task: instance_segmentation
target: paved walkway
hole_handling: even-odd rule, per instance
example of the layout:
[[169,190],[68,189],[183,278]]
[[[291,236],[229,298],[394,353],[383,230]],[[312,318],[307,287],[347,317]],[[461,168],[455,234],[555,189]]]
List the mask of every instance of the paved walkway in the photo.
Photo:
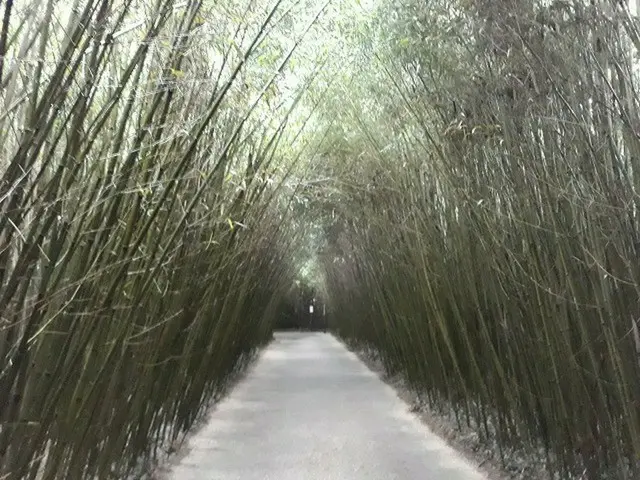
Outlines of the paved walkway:
[[408,412],[408,406],[397,397],[393,391],[332,336],[320,333],[283,333],[269,346],[251,372],[212,413],[208,423],[191,438],[181,459],[177,461],[166,478],[174,480],[482,480],[486,478],[471,467]]

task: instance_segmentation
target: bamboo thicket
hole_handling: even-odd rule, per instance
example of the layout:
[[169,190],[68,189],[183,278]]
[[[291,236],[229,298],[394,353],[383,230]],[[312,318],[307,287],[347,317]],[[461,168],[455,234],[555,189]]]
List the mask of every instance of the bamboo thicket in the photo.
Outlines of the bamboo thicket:
[[279,145],[292,134],[290,114],[295,102],[283,102],[278,90],[290,57],[321,11],[301,14],[299,1],[239,1],[221,5],[213,1],[134,0],[37,0],[30,2],[5,2],[0,37],[0,476],[4,478],[136,478],[199,418],[210,400],[221,393],[231,375],[243,368],[257,348],[269,340],[279,300],[293,283],[294,267],[290,260],[299,235],[288,221],[288,200],[296,191],[287,181],[297,158]]
[[348,341],[371,346],[379,351],[389,371],[401,371],[434,408],[452,405],[459,422],[471,425],[485,438],[497,443],[501,455],[517,447],[533,453],[537,471],[545,469],[556,478],[638,478],[640,446],[640,388],[638,171],[640,120],[638,116],[638,16],[623,2],[543,2],[517,0],[502,2],[406,2],[399,8],[383,6],[369,27],[382,38],[372,53],[375,61],[368,72],[375,104],[356,97],[342,113],[351,119],[351,139],[346,142],[343,129],[327,140],[326,151],[333,169],[343,164],[345,154],[351,162],[334,186],[341,195],[318,200],[323,210],[332,209],[335,218],[327,223],[328,254],[324,262],[334,329]]

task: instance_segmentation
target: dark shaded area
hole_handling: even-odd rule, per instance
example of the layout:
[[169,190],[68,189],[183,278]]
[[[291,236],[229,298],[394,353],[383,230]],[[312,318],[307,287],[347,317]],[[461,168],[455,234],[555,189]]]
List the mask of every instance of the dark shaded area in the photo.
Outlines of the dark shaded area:
[[[284,299],[280,309],[281,313],[278,317],[275,327],[276,330],[297,330],[320,331],[326,331],[328,326],[327,321],[325,304],[318,295],[314,288],[304,285],[295,285],[291,290],[288,296]],[[310,306],[313,306],[313,313],[310,312]]]

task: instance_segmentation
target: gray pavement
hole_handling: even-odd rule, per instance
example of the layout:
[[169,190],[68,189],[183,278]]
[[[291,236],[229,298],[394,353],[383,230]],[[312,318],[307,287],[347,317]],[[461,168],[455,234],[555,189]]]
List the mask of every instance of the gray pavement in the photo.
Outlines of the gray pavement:
[[323,333],[281,333],[266,350],[252,371],[211,414],[207,424],[191,437],[183,453],[175,462],[166,477],[170,480],[466,480],[486,479],[409,412],[407,404],[400,400],[392,389],[333,337]]

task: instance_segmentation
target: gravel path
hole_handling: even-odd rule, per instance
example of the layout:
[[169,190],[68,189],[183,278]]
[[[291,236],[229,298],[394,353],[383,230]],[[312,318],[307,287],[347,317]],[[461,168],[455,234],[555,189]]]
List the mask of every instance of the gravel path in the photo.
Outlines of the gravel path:
[[444,480],[487,480],[484,476],[472,467],[408,411],[409,407],[352,353],[348,351],[331,335],[319,333],[283,333],[277,335],[248,376],[215,408],[205,426],[190,438],[184,449],[163,477],[169,480]]

